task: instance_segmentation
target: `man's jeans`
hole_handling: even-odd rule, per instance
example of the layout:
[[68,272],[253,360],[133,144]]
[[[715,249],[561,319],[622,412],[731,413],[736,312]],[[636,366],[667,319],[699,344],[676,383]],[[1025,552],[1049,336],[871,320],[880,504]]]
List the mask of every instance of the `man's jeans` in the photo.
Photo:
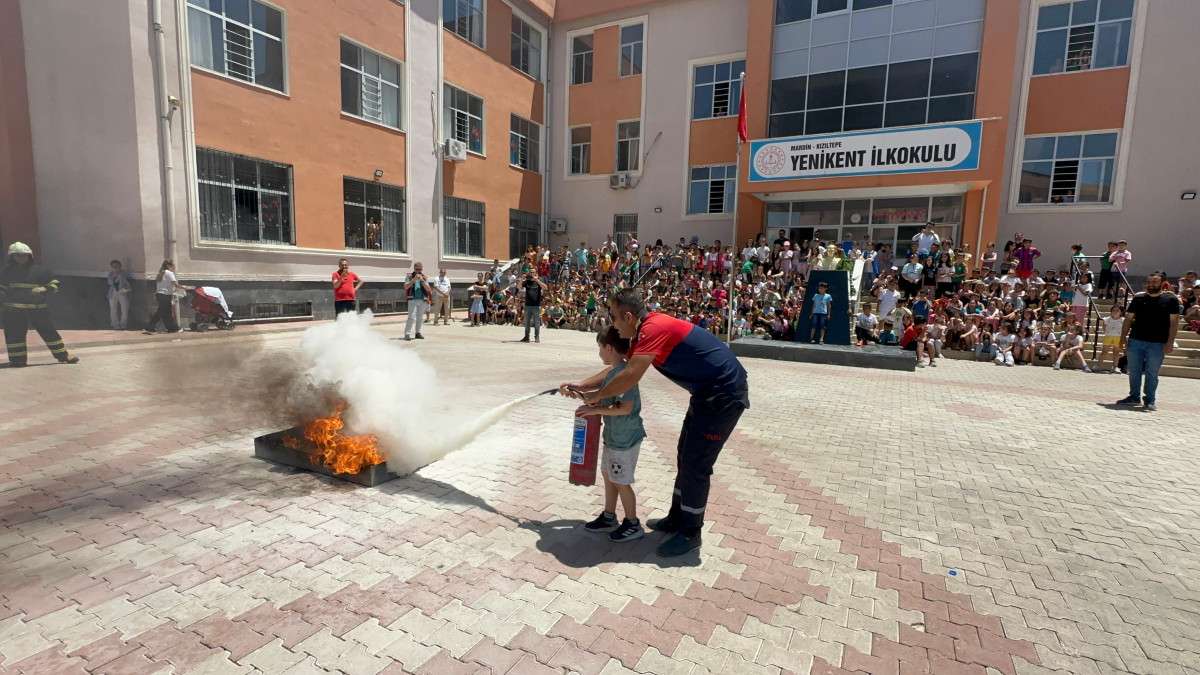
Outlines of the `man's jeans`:
[[1128,362],[1127,367],[1130,386],[1129,398],[1138,399],[1142,397],[1142,380],[1144,375],[1144,402],[1153,405],[1156,401],[1156,392],[1158,384],[1158,374],[1164,359],[1164,343],[1149,342],[1135,339],[1128,339],[1126,351]]
[[405,338],[413,336],[413,328],[415,322],[415,331],[419,336],[423,323],[425,314],[428,308],[428,302],[424,300],[410,299],[408,302],[408,315],[405,328]]
[[535,339],[540,339],[541,317],[540,319],[541,310],[541,306],[536,306],[524,305],[524,339],[528,340],[531,326],[534,328]]

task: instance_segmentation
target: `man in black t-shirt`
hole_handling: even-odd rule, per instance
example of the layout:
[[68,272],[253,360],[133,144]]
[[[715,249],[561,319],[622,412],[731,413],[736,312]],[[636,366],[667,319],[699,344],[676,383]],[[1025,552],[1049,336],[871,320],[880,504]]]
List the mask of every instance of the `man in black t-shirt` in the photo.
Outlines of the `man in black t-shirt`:
[[524,292],[524,336],[521,342],[528,343],[530,339],[530,328],[534,328],[535,342],[540,343],[541,312],[542,294],[547,288],[546,284],[538,278],[536,271],[529,271],[520,283],[520,287]]
[[1179,324],[1180,302],[1174,294],[1164,291],[1164,274],[1156,271],[1147,277],[1146,291],[1135,295],[1128,306],[1122,330],[1121,345],[1127,355],[1130,386],[1129,396],[1117,402],[1118,405],[1131,406],[1142,403],[1146,411],[1154,411],[1156,407],[1156,392],[1159,372],[1165,356],[1172,352]]

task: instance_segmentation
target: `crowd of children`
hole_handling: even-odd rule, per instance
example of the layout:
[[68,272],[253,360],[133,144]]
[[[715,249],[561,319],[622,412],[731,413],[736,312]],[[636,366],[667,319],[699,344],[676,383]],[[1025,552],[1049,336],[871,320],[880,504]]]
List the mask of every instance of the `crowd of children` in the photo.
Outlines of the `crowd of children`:
[[[863,260],[863,294],[853,324],[855,344],[892,344],[915,353],[921,365],[932,365],[948,350],[962,351],[1007,367],[1031,363],[1088,370],[1093,356],[1089,338],[1100,335],[1099,361],[1104,371],[1117,372],[1120,355],[1121,302],[1097,316],[1088,307],[1103,307],[1124,287],[1133,256],[1126,241],[1109,241],[1102,256],[1085,256],[1082,245],[1072,246],[1069,265],[1041,272],[1037,264],[1042,252],[1018,232],[1000,251],[992,243],[977,257],[966,247],[938,237],[931,223],[914,237],[907,256],[896,260],[890,246],[868,242],[792,242],[783,231],[769,244],[766,234],[747,242],[739,252],[719,241],[704,246],[694,237],[669,246],[660,240],[646,246],[631,237],[619,243],[610,237],[599,247],[530,248],[518,262],[502,273],[497,265],[471,288],[472,322],[520,323],[522,301],[516,280],[531,271],[549,283],[541,314],[546,326],[600,332],[610,326],[604,300],[618,287],[641,284],[651,310],[686,319],[719,335],[757,335],[779,340],[820,341],[830,309],[829,293],[819,288],[807,306],[809,333],[801,334],[801,313],[805,305],[805,281],[812,270],[852,270],[856,260]],[[1177,282],[1185,320],[1200,333],[1196,274],[1190,272]],[[728,275],[734,275],[734,306],[732,332],[729,322]]]

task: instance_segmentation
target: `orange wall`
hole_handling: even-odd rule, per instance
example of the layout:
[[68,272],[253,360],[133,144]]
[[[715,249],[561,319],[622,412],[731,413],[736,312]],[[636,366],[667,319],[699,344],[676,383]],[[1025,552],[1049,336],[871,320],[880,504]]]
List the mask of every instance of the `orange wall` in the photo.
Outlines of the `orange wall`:
[[[509,209],[516,209],[538,214],[542,212],[542,175],[511,166],[509,162],[510,115],[514,114],[542,125],[544,108],[544,86],[510,65],[510,43],[512,10],[501,0],[487,0],[486,52],[449,31],[444,31],[444,75],[446,82],[484,99],[484,157],[470,155],[464,163],[444,162],[444,194],[482,202],[486,205],[485,258],[506,258],[509,252]],[[546,148],[546,132],[543,126],[541,144]],[[545,171],[547,158],[543,157],[541,169]]]
[[5,249],[14,241],[22,241],[30,245],[40,256],[38,236],[32,141],[29,115],[20,5],[16,2],[0,2],[0,90],[5,94],[0,99],[0,244]]
[[696,166],[716,164],[733,164],[737,157],[737,117],[716,119],[697,120],[690,123],[689,136],[689,166]]
[[[1000,118],[983,123],[980,166],[978,170],[912,174],[900,174],[750,183],[746,171],[739,186],[741,192],[783,193],[787,192],[906,186],[918,186],[970,182],[979,186],[990,184],[985,214],[984,239],[994,238],[1000,211],[1001,186],[1004,176],[1006,133],[1005,119],[1009,113],[1016,60],[1015,46],[1020,25],[1020,2],[987,2],[975,112],[976,119]],[[766,138],[769,97],[774,10],[773,3],[762,0],[751,0],[747,44],[747,92],[748,124],[751,138]],[[758,199],[743,199],[748,208],[739,208],[738,229],[740,241],[763,230],[762,208],[751,208]],[[973,213],[965,213],[961,238],[973,248],[979,231],[978,202]],[[743,148],[743,167],[749,162],[749,145]]]
[[1093,130],[1122,128],[1124,124],[1130,69],[1127,67],[1092,71],[1083,71],[1030,78],[1026,115],[1025,134],[1030,135]]
[[619,78],[619,26],[610,26],[594,31],[593,79],[591,83],[569,86],[568,125],[573,126],[591,125],[592,138],[591,173],[599,175],[613,173],[615,169],[616,131],[617,122],[641,118],[642,75]]
[[344,249],[342,176],[371,179],[376,168],[384,171],[382,183],[405,186],[405,137],[404,133],[341,115],[339,33],[392,58],[405,61],[404,5],[368,0],[344,0],[332,6],[314,4],[305,0],[274,0],[285,12],[288,96],[192,68],[196,146],[210,148],[293,165],[293,208],[296,245],[303,247]]

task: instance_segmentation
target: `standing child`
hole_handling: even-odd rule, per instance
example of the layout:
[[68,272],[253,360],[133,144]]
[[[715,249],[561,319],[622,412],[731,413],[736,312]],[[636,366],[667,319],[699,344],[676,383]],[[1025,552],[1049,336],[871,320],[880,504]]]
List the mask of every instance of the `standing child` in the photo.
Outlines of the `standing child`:
[[811,331],[811,342],[823,344],[833,297],[827,291],[827,286],[826,282],[820,282],[816,292],[812,298]]
[[1101,258],[1101,267],[1099,283],[1100,285],[1100,297],[1107,299],[1111,298],[1116,287],[1112,270],[1113,262],[1111,258],[1112,254],[1118,250],[1118,243],[1110,240],[1107,244],[1107,249]]
[[1121,354],[1120,338],[1124,320],[1125,309],[1119,305],[1115,305],[1111,308],[1109,317],[1105,317],[1103,321],[1104,330],[1102,346],[1098,361],[1098,367],[1103,368],[1106,360],[1106,356],[1111,355],[1111,365],[1108,372],[1115,374],[1119,372],[1117,367],[1119,358]]
[[[605,492],[603,513],[583,527],[589,532],[608,533],[612,542],[626,542],[642,538],[644,533],[636,512],[636,497],[632,486],[641,443],[646,435],[640,413],[640,394],[636,385],[620,396],[602,400],[597,405],[582,405],[575,411],[576,416],[604,416],[602,440],[603,448],[601,461]],[[582,392],[598,391],[608,385],[625,367],[630,344],[629,340],[621,337],[617,329],[612,326],[597,335],[600,359],[608,367],[579,384],[565,384],[559,389],[563,395],[577,396]],[[614,511],[619,496],[624,514],[624,520],[618,523]]]

